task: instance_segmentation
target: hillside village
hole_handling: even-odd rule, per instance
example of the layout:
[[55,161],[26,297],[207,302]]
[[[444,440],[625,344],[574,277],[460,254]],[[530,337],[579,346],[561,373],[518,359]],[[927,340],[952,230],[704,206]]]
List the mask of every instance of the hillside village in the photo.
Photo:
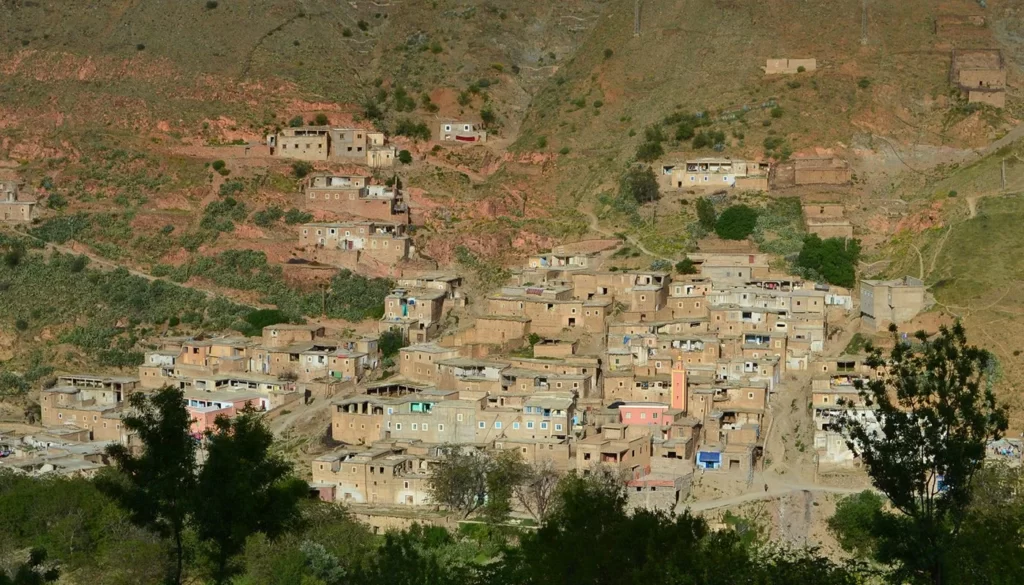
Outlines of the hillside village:
[[[166,286],[210,303],[151,323],[119,315],[100,350],[128,353],[139,359],[80,368],[50,367],[0,423],[0,469],[35,476],[96,477],[112,463],[107,447],[141,448],[124,424],[132,394],[151,395],[165,386],[182,390],[192,435],[201,445],[222,416],[230,419],[255,408],[285,446],[281,449],[316,499],[344,505],[377,529],[450,522],[433,497],[432,479],[449,448],[484,454],[514,452],[531,467],[560,474],[610,472],[624,485],[631,509],[717,513],[764,499],[779,501],[774,521],[784,533],[785,499],[800,493],[794,540],[822,537],[811,528],[811,494],[850,494],[869,486],[862,464],[836,424],[844,412],[877,427],[874,406],[859,391],[887,372],[868,365],[867,343],[888,347],[890,327],[901,338],[1016,303],[1016,274],[1011,266],[999,288],[963,276],[967,268],[947,258],[964,252],[955,232],[980,217],[991,200],[1013,195],[1024,185],[1019,169],[1015,51],[992,46],[987,22],[971,4],[936,18],[927,31],[931,93],[907,109],[931,117],[913,128],[922,137],[943,125],[939,145],[892,145],[859,104],[856,141],[835,137],[808,103],[767,96],[817,90],[842,74],[849,105],[871,91],[889,98],[860,68],[790,49],[750,58],[745,66],[762,86],[723,104],[679,105],[657,114],[663,118],[635,125],[628,112],[616,122],[638,154],[613,155],[603,139],[584,147],[555,136],[587,125],[615,96],[604,73],[582,76],[570,123],[541,120],[546,98],[577,66],[552,50],[537,69],[551,68],[551,86],[526,97],[476,81],[450,95],[422,90],[414,127],[391,131],[410,119],[368,116],[402,86],[378,80],[361,105],[294,100],[242,132],[235,121],[215,142],[138,132],[183,170],[140,181],[148,198],[120,218],[92,177],[69,189],[53,188],[49,166],[93,163],[86,154],[19,161],[13,140],[0,136],[0,248],[24,254],[82,259],[74,274],[129,274],[140,288]],[[35,354],[62,357],[64,365],[90,363],[59,327],[45,322],[46,310],[23,311],[0,325],[13,377],[21,380]],[[328,315],[331,286],[340,273],[388,287],[360,319]],[[223,254],[251,254],[261,265],[243,266],[239,274],[254,281],[265,276],[279,295],[303,299],[302,312],[284,310],[266,288],[236,286],[215,276]],[[1004,339],[1003,310],[979,342],[996,348],[1012,387],[1020,353]],[[1020,465],[1020,431],[989,445],[988,456]],[[748,211],[749,228],[733,238],[715,224],[729,213]],[[949,146],[945,130],[969,125],[978,144]],[[803,253],[813,244],[846,254],[811,266]],[[216,302],[237,313],[214,328],[202,313]],[[92,213],[119,241],[74,226]],[[253,312],[274,313],[271,322],[246,332],[238,324]],[[501,63],[488,64],[487,76],[511,76]],[[147,164],[145,156],[128,157],[131,174]],[[1015,243],[1000,244],[992,256],[1011,256]],[[426,42],[413,55],[442,55]],[[596,53],[611,63],[618,48]],[[519,523],[533,512],[517,507]]]
[[[369,175],[314,172],[303,181],[306,204],[345,220],[298,224],[293,231],[307,262],[354,270],[381,266],[396,277],[374,332],[345,334],[316,323],[267,325],[258,339],[214,333],[193,337],[155,337],[135,376],[65,375],[40,393],[42,429],[21,438],[23,446],[1,465],[31,472],[89,473],[103,466],[102,445],[133,440],[121,425],[129,395],[170,386],[183,389],[195,437],[201,438],[219,416],[231,417],[248,407],[274,414],[329,403],[331,442],[340,446],[310,461],[310,485],[323,500],[375,506],[431,507],[429,481],[441,447],[453,444],[481,450],[516,450],[527,463],[587,474],[598,464],[621,474],[636,505],[671,510],[689,500],[696,478],[719,474],[739,492],[750,488],[764,464],[782,390],[810,395],[818,469],[850,467],[853,458],[842,437],[828,427],[840,399],[856,396],[854,382],[874,375],[857,356],[836,356],[835,326],[857,317],[876,332],[908,322],[928,306],[923,282],[910,277],[897,281],[861,281],[859,293],[776,270],[765,253],[728,252],[692,254],[686,270],[622,270],[610,265],[623,243],[613,239],[583,240],[529,256],[496,291],[472,297],[458,272],[416,269],[416,252],[406,232],[412,220],[398,185],[374,185]],[[349,135],[356,143],[352,156],[369,168],[392,165],[395,157],[383,134],[325,127],[296,129],[267,137],[271,155],[306,160],[331,160]],[[696,159],[662,167],[664,191],[707,185],[766,190],[779,181],[780,165],[724,159]],[[841,184],[850,180],[841,162],[796,161],[788,172],[795,184]],[[842,224],[842,206],[809,204],[804,208],[809,233],[850,239],[849,223]],[[382,359],[381,336],[396,336],[404,346],[392,357]],[[453,314],[459,316],[457,329],[443,326]],[[451,126],[440,127],[442,141]]]

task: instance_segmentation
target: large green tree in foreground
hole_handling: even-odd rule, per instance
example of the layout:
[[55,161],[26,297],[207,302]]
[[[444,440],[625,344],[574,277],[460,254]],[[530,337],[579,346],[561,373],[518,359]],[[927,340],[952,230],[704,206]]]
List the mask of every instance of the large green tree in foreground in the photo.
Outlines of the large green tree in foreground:
[[174,564],[170,580],[179,585],[182,581],[185,552],[183,536],[195,493],[196,481],[196,443],[189,433],[191,417],[185,407],[183,391],[167,387],[150,396],[137,392],[129,398],[131,413],[123,418],[125,427],[143,447],[141,454],[126,445],[118,444],[108,447],[108,453],[121,473],[118,477],[111,476],[101,485],[124,509],[128,510],[134,523],[171,539],[174,552]]
[[247,537],[258,532],[272,538],[278,536],[286,526],[296,518],[298,501],[308,492],[307,484],[291,475],[291,466],[281,458],[270,454],[273,436],[256,411],[248,409],[232,420],[219,416],[215,422],[215,429],[207,434],[208,455],[199,474],[193,509],[193,518],[198,535],[207,545],[212,563],[211,572],[216,583],[224,583],[237,569],[231,565],[231,559],[243,551]]
[[1006,408],[997,405],[991,386],[997,366],[991,353],[968,344],[963,326],[958,322],[951,328],[943,327],[933,339],[919,332],[912,343],[900,339],[892,327],[894,346],[886,359],[878,348],[869,348],[868,364],[884,373],[860,387],[861,397],[876,408],[877,424],[859,416],[851,409],[840,421],[851,448],[860,456],[875,487],[886,495],[893,510],[879,511],[870,525],[877,539],[875,559],[895,568],[896,580],[943,584],[971,505],[973,481],[983,467],[988,441],[1000,438],[1007,427]]

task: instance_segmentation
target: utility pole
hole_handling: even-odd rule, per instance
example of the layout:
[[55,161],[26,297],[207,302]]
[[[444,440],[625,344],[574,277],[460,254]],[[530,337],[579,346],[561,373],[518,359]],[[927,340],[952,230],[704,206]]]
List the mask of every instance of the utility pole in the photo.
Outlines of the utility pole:
[[862,0],[862,32],[861,45],[868,45],[867,30],[867,4],[868,0]]
[[641,0],[635,0],[634,21],[634,36],[639,38],[641,30],[640,19],[640,14]]

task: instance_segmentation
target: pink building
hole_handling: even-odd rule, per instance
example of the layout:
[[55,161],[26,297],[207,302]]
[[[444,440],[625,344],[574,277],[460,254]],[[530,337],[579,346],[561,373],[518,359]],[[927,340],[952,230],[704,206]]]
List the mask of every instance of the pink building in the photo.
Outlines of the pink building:
[[627,425],[670,425],[672,422],[672,418],[668,413],[670,406],[666,404],[651,402],[629,402],[621,404],[618,408],[621,423]]
[[193,436],[201,436],[208,430],[214,430],[216,418],[220,416],[231,418],[245,408],[247,404],[258,410],[269,410],[269,398],[258,394],[226,392],[187,392],[185,397],[187,410],[193,419],[190,429]]

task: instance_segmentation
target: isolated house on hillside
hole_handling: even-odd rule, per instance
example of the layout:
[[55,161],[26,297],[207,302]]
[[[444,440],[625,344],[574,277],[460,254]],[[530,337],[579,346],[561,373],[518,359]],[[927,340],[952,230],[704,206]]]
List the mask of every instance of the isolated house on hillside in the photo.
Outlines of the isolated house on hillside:
[[979,49],[971,50],[953,49],[950,73],[950,82],[958,88],[970,103],[982,103],[999,108],[1005,107],[1006,79],[1006,71],[1004,59],[1001,51],[996,49]]
[[853,173],[849,163],[845,160],[837,157],[807,157],[792,160],[777,164],[774,169],[771,183],[773,188],[798,185],[831,184],[837,185],[850,183],[853,178]]
[[440,124],[439,140],[443,142],[476,143],[482,143],[486,142],[487,136],[487,132],[481,128],[478,124],[464,121],[445,121]]
[[285,128],[275,134],[268,135],[267,142],[271,155],[308,161],[328,161],[329,149],[329,126],[304,126],[303,127]]
[[0,179],[0,221],[25,222],[30,222],[34,217],[36,201],[27,199],[19,193],[19,187],[17,181]]
[[381,168],[393,166],[396,155],[395,147],[386,145],[385,135],[380,132],[355,128],[337,128],[326,126],[302,126],[285,128],[266,137],[271,156],[311,161],[351,162],[377,168]]
[[899,325],[912,319],[927,307],[924,283],[920,280],[909,276],[899,279],[883,281],[879,280],[865,280],[861,282],[860,304],[862,320],[868,326],[878,331],[886,329],[890,323]]
[[700,158],[686,161],[682,164],[674,163],[666,163],[661,166],[661,187],[667,190],[678,189],[718,189],[732,187],[744,190],[755,190],[764,191],[768,190],[768,179],[770,171],[770,163],[762,161],[735,160],[726,158]]
[[763,68],[766,75],[781,74],[795,74],[804,71],[810,72],[816,70],[816,59],[797,59],[778,58],[774,59],[767,59],[765,68]]

